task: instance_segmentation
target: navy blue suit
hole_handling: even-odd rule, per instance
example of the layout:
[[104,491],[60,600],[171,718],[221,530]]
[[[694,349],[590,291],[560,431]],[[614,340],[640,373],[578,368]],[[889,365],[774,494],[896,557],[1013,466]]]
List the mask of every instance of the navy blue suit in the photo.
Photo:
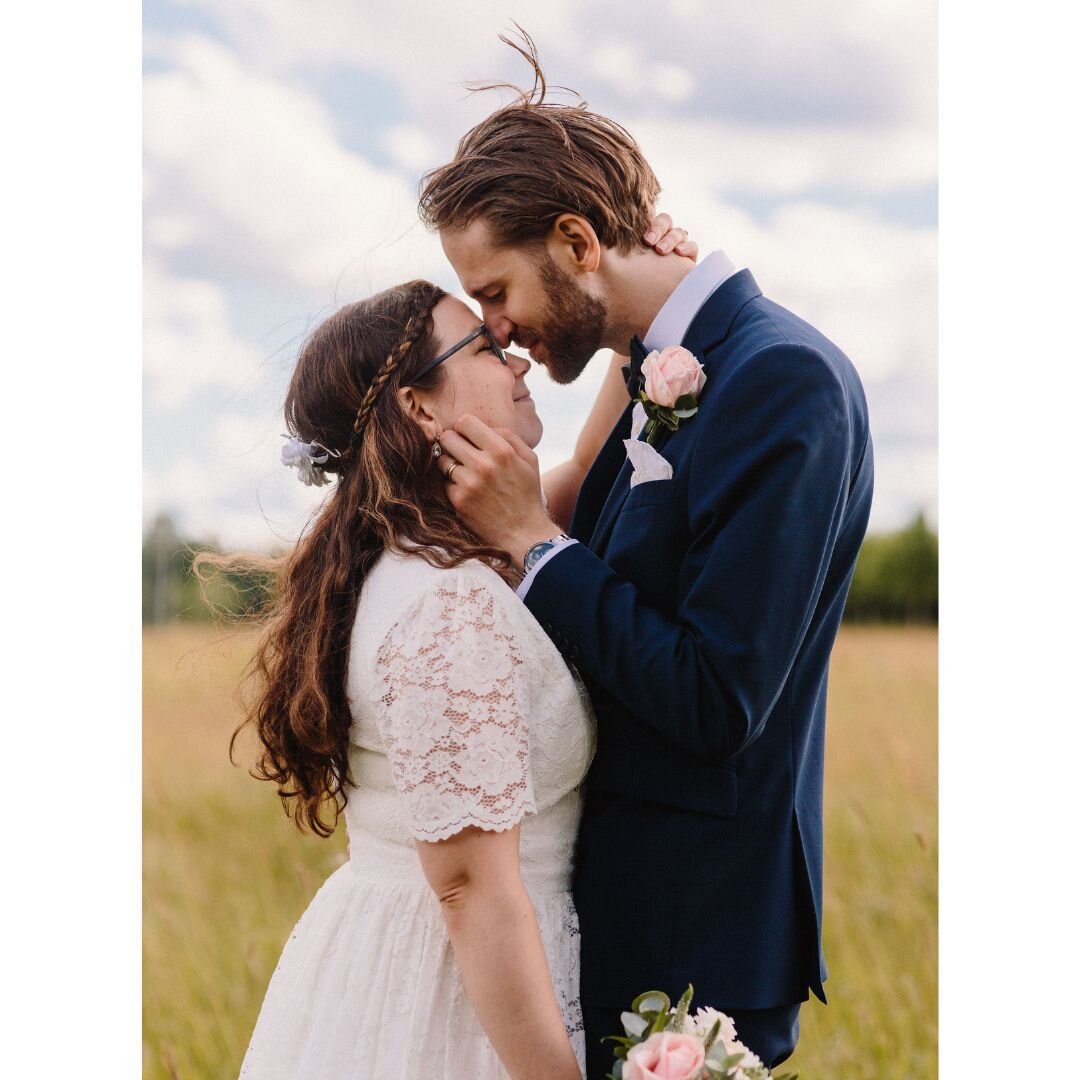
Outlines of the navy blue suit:
[[[825,965],[821,950],[823,771],[826,689],[829,659],[870,509],[874,466],[865,397],[848,357],[815,329],[764,296],[745,269],[719,286],[694,318],[682,343],[703,362],[707,375],[697,414],[653,444],[673,466],[673,479],[630,486],[631,467],[621,440],[630,436],[629,406],[582,484],[570,531],[576,540],[537,570],[524,601],[587,682],[598,717],[598,750],[588,778],[573,881],[582,934],[582,1001],[587,1011],[624,1009],[643,990],[662,989],[674,998],[693,982],[696,1003],[732,1011],[769,1009],[824,995]],[[620,1032],[586,1030],[589,1039]]]

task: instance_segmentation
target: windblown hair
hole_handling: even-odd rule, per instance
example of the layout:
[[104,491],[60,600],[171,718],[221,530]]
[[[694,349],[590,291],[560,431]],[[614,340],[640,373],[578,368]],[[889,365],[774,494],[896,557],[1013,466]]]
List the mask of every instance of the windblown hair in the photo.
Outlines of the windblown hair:
[[447,498],[426,437],[402,406],[394,389],[407,384],[432,391],[444,377],[441,364],[416,382],[409,376],[435,357],[432,309],[446,293],[426,281],[413,281],[344,307],[317,326],[302,348],[283,409],[291,434],[342,453],[331,457],[323,468],[339,476],[295,548],[278,558],[200,555],[195,568],[203,582],[216,571],[240,567],[272,571],[275,596],[248,671],[250,696],[244,720],[232,735],[231,757],[240,731],[251,724],[262,747],[251,775],[276,783],[283,806],[299,826],[326,837],[332,833],[352,786],[348,764],[350,713],[345,686],[350,643],[360,592],[369,571],[382,551],[414,552],[435,566],[449,568],[471,558],[482,559],[510,583],[514,582],[509,554],[484,545],[460,522]]
[[502,34],[499,38],[520,53],[534,70],[534,83],[531,92],[506,84],[476,86],[474,90],[511,88],[518,99],[491,114],[461,138],[452,162],[427,173],[421,180],[419,214],[430,229],[465,228],[479,217],[487,223],[497,241],[504,244],[532,244],[545,237],[560,214],[571,212],[587,218],[601,243],[624,254],[642,247],[660,190],[659,183],[632,136],[613,120],[589,111],[586,102],[564,106],[547,100],[547,83],[532,39],[518,26],[523,46]]

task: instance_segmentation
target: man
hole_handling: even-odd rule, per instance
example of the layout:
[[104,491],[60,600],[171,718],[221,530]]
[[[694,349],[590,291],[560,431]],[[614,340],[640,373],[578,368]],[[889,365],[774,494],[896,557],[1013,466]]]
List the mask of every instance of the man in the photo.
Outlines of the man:
[[717,251],[696,266],[642,246],[660,186],[632,138],[618,124],[580,108],[546,105],[541,91],[491,115],[463,138],[453,161],[425,177],[420,209],[498,340],[523,346],[560,383],[571,382],[601,347],[632,353],[628,385],[637,396],[644,353],[681,344],[705,366],[697,413],[654,435],[652,446],[670,466],[670,477],[636,483],[626,449],[635,410],[630,400],[583,482],[567,538],[544,512],[533,453],[513,436],[467,416],[441,438],[453,506],[481,537],[511,554],[525,574],[518,594],[587,682],[598,716],[598,751],[587,780],[573,888],[583,936],[581,986],[591,1077],[607,1075],[614,1056],[601,1037],[621,1032],[619,1014],[638,993],[657,988],[675,996],[693,982],[696,1002],[732,1014],[740,1038],[771,1067],[790,1056],[797,1040],[799,1004],[813,992],[824,1002],[821,946],[824,723],[829,658],[871,505],[873,458],[862,386],[850,361],[818,331],[763,296],[752,275]]

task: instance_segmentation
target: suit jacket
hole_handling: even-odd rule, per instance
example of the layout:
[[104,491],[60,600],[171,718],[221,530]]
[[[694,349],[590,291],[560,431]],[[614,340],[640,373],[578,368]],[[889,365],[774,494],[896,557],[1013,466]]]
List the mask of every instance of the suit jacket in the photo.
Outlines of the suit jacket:
[[707,375],[698,413],[654,444],[673,466],[673,479],[629,486],[632,469],[621,441],[631,433],[629,405],[584,481],[570,530],[576,540],[537,570],[524,601],[587,682],[598,716],[598,751],[588,777],[573,881],[582,934],[582,1002],[591,1007],[626,1007],[642,991],[661,988],[675,998],[692,981],[697,1003],[730,1008],[766,1008],[823,995],[826,966],[821,952],[823,751],[829,658],[871,506],[873,459],[864,391],[849,358],[815,329],[764,296],[746,269],[719,286],[695,317],[682,343],[703,362]]

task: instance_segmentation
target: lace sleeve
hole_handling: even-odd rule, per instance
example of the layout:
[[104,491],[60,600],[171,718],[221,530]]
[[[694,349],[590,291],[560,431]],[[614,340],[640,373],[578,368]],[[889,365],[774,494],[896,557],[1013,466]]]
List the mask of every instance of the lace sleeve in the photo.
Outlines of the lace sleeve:
[[412,832],[417,840],[441,841],[469,826],[498,831],[508,829],[536,810],[530,775],[524,663],[506,605],[520,601],[498,581],[488,582],[462,570],[438,586],[388,632],[376,656],[378,725],[398,791],[405,797]]

